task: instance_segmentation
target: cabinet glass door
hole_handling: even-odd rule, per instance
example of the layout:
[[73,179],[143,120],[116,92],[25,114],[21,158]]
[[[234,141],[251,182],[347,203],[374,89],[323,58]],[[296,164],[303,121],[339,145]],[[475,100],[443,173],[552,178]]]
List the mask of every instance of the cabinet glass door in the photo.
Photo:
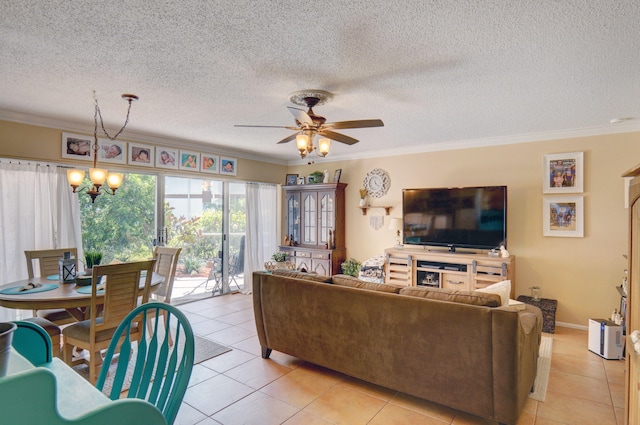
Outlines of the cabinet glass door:
[[310,245],[317,245],[317,192],[311,193],[303,193],[303,207],[304,211],[303,224],[303,244]]
[[286,203],[287,202],[286,210],[287,212],[287,220],[286,218],[287,228],[286,233],[292,241],[300,242],[300,193],[291,193],[287,195]]
[[320,226],[318,238],[319,238],[319,244],[328,244],[329,240],[329,230],[334,231],[335,227],[335,204],[333,192],[319,192],[320,202]]

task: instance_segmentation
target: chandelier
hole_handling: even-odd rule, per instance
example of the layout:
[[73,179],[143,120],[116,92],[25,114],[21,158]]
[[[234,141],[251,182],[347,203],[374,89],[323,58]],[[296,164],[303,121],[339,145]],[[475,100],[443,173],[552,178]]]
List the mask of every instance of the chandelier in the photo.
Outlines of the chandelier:
[[[85,191],[91,198],[93,204],[97,196],[103,192],[111,195],[115,195],[116,190],[121,186],[123,178],[123,174],[119,173],[108,173],[108,169],[97,168],[97,162],[99,146],[98,141],[98,118],[100,121],[101,129],[105,136],[112,141],[116,141],[117,137],[123,132],[128,123],[132,101],[138,100],[138,96],[131,94],[122,94],[121,97],[128,102],[128,107],[125,121],[121,129],[112,138],[107,132],[105,128],[96,96],[94,90],[94,99],[95,109],[94,114],[93,155],[93,168],[90,168],[89,175],[91,182],[91,186],[84,188],[79,188],[85,177],[85,170],[77,169],[71,169],[67,171],[67,177],[69,183],[73,189],[73,193]],[[106,180],[109,189],[103,187]]]

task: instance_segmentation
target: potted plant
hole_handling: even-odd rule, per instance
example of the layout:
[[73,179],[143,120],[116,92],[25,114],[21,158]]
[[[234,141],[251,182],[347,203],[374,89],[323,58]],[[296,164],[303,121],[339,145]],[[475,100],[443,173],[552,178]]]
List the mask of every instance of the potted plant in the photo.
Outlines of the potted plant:
[[282,263],[286,262],[287,257],[287,253],[285,252],[276,252],[272,255],[272,259],[278,263]]
[[360,269],[361,269],[361,263],[353,258],[349,258],[349,259],[342,263],[341,266],[342,270],[344,274],[349,275],[353,277],[358,277]]
[[90,251],[85,252],[85,274],[91,274],[93,266],[100,265],[102,258],[103,254],[101,252],[97,251],[90,250]]

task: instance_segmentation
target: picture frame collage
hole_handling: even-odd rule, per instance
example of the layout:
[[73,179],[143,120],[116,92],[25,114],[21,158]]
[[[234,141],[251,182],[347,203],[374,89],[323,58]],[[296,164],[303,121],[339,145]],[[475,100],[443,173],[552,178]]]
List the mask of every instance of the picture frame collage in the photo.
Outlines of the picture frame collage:
[[544,155],[543,182],[543,194],[552,196],[543,196],[543,236],[560,237],[584,237],[584,196],[578,194],[583,193],[584,171],[583,152],[550,154]]
[[[229,157],[183,149],[153,145],[135,142],[115,141],[105,138],[98,138],[98,161],[105,163],[124,164],[146,167],[150,167],[235,176],[237,175],[238,162],[236,158]],[[93,137],[89,136],[70,133],[62,133],[62,158],[68,159],[93,161]]]

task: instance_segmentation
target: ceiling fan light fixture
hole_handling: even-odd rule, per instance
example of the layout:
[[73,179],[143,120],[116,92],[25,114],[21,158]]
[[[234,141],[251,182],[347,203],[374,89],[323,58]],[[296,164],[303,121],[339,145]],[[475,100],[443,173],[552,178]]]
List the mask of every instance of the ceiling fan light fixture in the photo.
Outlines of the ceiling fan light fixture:
[[325,157],[329,152],[331,144],[331,140],[327,138],[320,138],[318,141],[318,148],[320,152],[320,156]]
[[307,153],[307,149],[309,142],[309,137],[305,134],[300,134],[296,136],[296,140],[297,148],[299,151],[302,158],[306,158],[305,157]]

